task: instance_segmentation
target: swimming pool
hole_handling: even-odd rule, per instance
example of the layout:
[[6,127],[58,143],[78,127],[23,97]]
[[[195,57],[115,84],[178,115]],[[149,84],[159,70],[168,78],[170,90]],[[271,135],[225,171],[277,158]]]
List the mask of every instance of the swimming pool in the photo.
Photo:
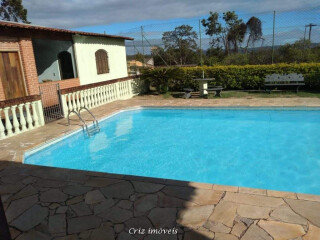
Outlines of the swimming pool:
[[206,108],[188,109],[141,108],[121,112],[107,118],[100,122],[101,132],[89,138],[85,137],[82,131],[78,132],[44,147],[26,153],[24,163],[30,164],[122,174],[200,182],[239,186],[315,194],[320,194],[320,109],[314,108]]

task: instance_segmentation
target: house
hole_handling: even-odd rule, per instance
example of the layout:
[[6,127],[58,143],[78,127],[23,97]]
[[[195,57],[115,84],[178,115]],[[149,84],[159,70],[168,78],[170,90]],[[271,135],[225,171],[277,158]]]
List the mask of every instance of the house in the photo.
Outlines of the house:
[[128,60],[127,63],[128,72],[131,74],[135,75],[136,74],[140,74],[139,68],[154,68],[154,61],[152,56],[151,58],[147,58],[145,59],[145,63],[142,62],[137,60]]
[[59,82],[59,88],[64,89],[126,77],[128,76],[126,58],[125,40],[133,40],[132,38],[120,36],[67,30],[5,21],[0,21],[0,101],[11,99],[19,98],[31,95],[39,95],[39,89],[49,86],[56,86]]

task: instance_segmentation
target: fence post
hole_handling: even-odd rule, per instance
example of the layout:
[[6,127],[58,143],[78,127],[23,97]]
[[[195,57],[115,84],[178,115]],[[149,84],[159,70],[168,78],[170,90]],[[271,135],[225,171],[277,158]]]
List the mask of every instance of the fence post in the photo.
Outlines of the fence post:
[[200,46],[200,62],[201,68],[203,66],[202,51],[202,43],[201,28],[201,22],[199,18],[199,32]]
[[273,16],[273,33],[272,48],[272,65],[274,62],[274,48],[275,34],[275,19],[276,11],[274,11]]
[[145,55],[144,50],[144,33],[143,26],[141,26],[141,30],[142,44],[142,50],[143,54],[142,52],[143,56],[143,67],[145,67],[145,57],[144,53]]

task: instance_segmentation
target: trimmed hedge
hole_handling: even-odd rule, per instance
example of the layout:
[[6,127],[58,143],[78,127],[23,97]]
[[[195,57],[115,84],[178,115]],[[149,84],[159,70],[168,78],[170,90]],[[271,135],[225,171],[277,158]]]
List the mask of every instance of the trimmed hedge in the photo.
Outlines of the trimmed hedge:
[[320,63],[303,63],[299,64],[285,64],[263,65],[228,66],[180,67],[157,68],[153,69],[142,69],[142,79],[144,80],[152,86],[156,88],[159,93],[163,93],[169,91],[180,91],[186,87],[190,87],[198,89],[198,82],[191,79],[202,77],[202,71],[203,69],[205,78],[214,78],[216,79],[209,84],[220,85],[228,89],[240,90],[259,89],[263,89],[265,76],[271,74],[276,73],[281,74],[296,73],[300,73],[304,75],[306,86],[304,88],[314,90],[320,90]]

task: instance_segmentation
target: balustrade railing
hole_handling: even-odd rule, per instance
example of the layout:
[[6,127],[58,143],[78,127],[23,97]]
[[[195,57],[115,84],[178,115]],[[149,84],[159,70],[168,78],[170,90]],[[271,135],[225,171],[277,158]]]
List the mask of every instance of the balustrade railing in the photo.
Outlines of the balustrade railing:
[[131,98],[134,95],[132,89],[132,85],[137,77],[127,77],[125,78],[117,79],[98,83],[92,84],[66,89],[61,90],[61,96],[63,109],[65,118],[68,114],[68,112],[72,112],[74,110],[78,111],[81,107],[85,107],[89,109],[111,102],[118,100],[122,100]]
[[13,136],[18,134],[44,125],[44,121],[42,104],[39,95],[36,95],[31,96],[9,100],[1,101],[0,104],[0,140],[8,137]]

